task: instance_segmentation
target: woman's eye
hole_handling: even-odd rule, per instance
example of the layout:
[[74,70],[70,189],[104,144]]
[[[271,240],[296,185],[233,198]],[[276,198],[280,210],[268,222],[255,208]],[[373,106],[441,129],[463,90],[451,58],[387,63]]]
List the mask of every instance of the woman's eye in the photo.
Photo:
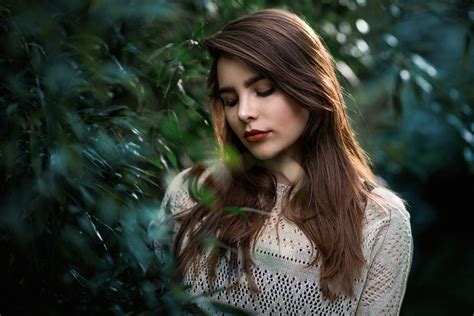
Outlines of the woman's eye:
[[275,88],[272,87],[268,89],[263,91],[257,91],[257,96],[261,97],[265,97],[270,95],[274,93],[275,92]]
[[227,99],[229,100],[224,99],[222,100],[224,105],[230,107],[234,106],[236,105],[238,101],[235,99]]

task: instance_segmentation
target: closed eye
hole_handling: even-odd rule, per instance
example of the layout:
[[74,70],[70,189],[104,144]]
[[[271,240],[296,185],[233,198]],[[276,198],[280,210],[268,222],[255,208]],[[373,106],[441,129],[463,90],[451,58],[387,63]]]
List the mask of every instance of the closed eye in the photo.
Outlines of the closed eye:
[[257,96],[262,97],[266,97],[274,93],[275,92],[275,88],[272,87],[264,91],[258,92],[260,91],[255,92],[257,93]]
[[[239,100],[239,99],[234,97],[233,94],[224,93],[221,97],[222,104],[227,107],[232,107],[238,104]],[[255,94],[259,97],[266,97],[271,95],[277,90],[273,87],[270,87],[265,89],[256,89]]]
[[238,102],[238,99],[229,99],[221,98],[222,102],[225,105],[223,106],[231,107],[235,106]]

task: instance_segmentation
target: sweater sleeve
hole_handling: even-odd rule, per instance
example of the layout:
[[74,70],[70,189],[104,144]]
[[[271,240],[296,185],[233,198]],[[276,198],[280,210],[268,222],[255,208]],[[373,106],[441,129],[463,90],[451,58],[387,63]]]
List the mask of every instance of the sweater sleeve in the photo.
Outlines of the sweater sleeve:
[[379,195],[382,199],[380,206],[383,208],[387,215],[386,225],[380,230],[378,239],[375,246],[375,253],[370,262],[366,280],[363,288],[356,315],[398,315],[400,311],[406,288],[407,280],[412,261],[413,245],[409,215],[400,199],[386,189],[377,189]]

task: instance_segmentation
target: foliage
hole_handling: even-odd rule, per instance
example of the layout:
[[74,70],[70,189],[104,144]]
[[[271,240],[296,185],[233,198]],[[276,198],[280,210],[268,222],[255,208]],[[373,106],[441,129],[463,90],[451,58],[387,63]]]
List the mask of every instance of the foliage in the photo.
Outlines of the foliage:
[[[181,79],[202,76],[203,69],[193,54],[195,41],[189,40],[166,44],[169,34],[161,34],[159,30],[177,21],[173,3],[158,6],[150,2],[129,11],[125,3],[77,1],[45,2],[39,3],[13,3],[2,7],[3,25],[2,41],[5,45],[2,54],[2,97],[1,174],[5,185],[2,190],[1,205],[2,246],[7,248],[7,281],[3,285],[9,287],[7,298],[32,297],[35,304],[12,306],[13,310],[28,311],[39,307],[40,311],[63,314],[73,307],[79,312],[98,312],[106,310],[118,314],[143,311],[170,312],[184,302],[185,295],[175,284],[172,257],[167,253],[165,262],[158,262],[149,241],[148,226],[152,218],[161,222],[153,237],[165,239],[169,237],[168,219],[155,218],[167,170],[178,168],[177,148],[188,145],[199,146],[199,127],[195,133],[183,133],[177,121],[176,112],[189,112],[194,114],[180,120],[192,129],[208,116],[184,90]],[[165,284],[169,290],[160,295]]]
[[[438,174],[457,166],[458,173],[471,180],[474,169],[472,94],[472,8],[468,1],[398,2],[378,1],[303,1],[287,4],[283,1],[207,1],[46,0],[42,1],[9,1],[0,5],[0,66],[2,72],[0,90],[0,176],[3,181],[0,191],[0,244],[4,252],[2,285],[6,294],[4,312],[61,314],[65,313],[160,314],[179,314],[183,308],[200,313],[184,289],[176,283],[173,259],[167,246],[172,228],[169,218],[157,212],[167,182],[175,172],[215,153],[206,101],[205,82],[209,61],[201,45],[202,39],[215,32],[227,21],[263,7],[283,7],[302,15],[322,36],[334,56],[341,80],[348,94],[347,100],[359,139],[374,158],[377,169],[382,176],[400,187],[412,183],[427,184]],[[423,206],[413,213],[414,223],[426,230],[435,217],[433,207],[423,200],[418,190],[411,185],[405,194]],[[443,34],[436,36],[429,32],[413,32],[421,20],[426,30],[436,29]],[[159,256],[155,256],[152,238],[164,245]],[[424,310],[422,306],[408,300],[414,310]]]

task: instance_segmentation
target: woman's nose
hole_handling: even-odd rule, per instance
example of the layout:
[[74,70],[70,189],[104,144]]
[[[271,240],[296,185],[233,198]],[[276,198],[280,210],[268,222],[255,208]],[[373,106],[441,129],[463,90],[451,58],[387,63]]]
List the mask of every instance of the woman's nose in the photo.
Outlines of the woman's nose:
[[256,105],[254,101],[251,100],[251,97],[246,97],[244,98],[240,98],[239,103],[238,116],[240,120],[247,123],[252,121],[258,118],[258,110]]

